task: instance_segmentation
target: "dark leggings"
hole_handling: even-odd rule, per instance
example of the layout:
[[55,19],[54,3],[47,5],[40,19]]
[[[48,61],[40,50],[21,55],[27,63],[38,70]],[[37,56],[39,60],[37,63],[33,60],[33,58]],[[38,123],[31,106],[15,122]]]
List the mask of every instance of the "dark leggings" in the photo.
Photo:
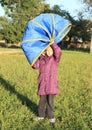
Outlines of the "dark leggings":
[[38,108],[38,116],[41,117],[45,117],[50,118],[48,119],[54,118],[54,111],[53,113],[54,109],[54,95],[42,95],[41,94],[39,103]]

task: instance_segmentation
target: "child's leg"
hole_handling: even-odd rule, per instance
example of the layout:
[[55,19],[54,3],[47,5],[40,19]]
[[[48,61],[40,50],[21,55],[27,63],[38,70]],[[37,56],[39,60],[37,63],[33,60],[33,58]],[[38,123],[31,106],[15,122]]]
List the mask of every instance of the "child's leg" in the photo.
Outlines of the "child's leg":
[[47,117],[50,119],[54,118],[54,95],[47,95],[46,99],[47,97],[47,101],[46,112]]
[[46,95],[42,95],[41,94],[39,103],[38,108],[38,116],[41,117],[45,117],[45,113],[46,101]]

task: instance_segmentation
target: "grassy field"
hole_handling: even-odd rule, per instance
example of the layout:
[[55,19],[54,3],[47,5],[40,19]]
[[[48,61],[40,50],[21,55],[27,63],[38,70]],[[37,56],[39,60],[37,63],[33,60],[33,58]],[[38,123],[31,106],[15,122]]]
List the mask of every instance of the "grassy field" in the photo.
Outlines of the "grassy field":
[[62,59],[61,60],[59,65],[58,74],[59,96],[58,94],[55,98],[55,113],[56,121],[57,119],[54,129],[53,127],[49,125],[49,121],[47,119],[39,122],[37,122],[33,120],[37,115],[37,107],[39,100],[39,98],[36,93],[37,93],[37,81],[38,71],[33,70],[22,53],[14,54],[1,54],[0,57],[0,130],[91,130],[92,128],[92,103],[91,99],[92,93],[92,56],[88,53],[73,51],[63,51]]

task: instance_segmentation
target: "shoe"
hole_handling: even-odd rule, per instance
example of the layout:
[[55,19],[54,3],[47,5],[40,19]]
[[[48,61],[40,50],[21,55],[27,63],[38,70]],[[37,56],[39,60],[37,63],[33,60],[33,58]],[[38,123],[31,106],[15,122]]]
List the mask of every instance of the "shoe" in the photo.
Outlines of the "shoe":
[[54,129],[55,127],[55,118],[51,118],[53,119],[49,119],[50,123],[50,124]]
[[54,124],[55,122],[55,118],[52,118],[48,120],[51,122],[49,123]]
[[44,119],[44,117],[37,117],[33,120],[38,121],[39,121]]

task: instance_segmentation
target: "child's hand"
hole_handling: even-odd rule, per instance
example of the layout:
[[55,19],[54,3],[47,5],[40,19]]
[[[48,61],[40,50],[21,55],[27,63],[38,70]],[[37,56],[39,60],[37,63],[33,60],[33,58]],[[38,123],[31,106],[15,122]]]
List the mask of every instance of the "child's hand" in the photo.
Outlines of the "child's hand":
[[52,56],[53,54],[53,50],[50,45],[46,50],[47,57],[48,56]]

